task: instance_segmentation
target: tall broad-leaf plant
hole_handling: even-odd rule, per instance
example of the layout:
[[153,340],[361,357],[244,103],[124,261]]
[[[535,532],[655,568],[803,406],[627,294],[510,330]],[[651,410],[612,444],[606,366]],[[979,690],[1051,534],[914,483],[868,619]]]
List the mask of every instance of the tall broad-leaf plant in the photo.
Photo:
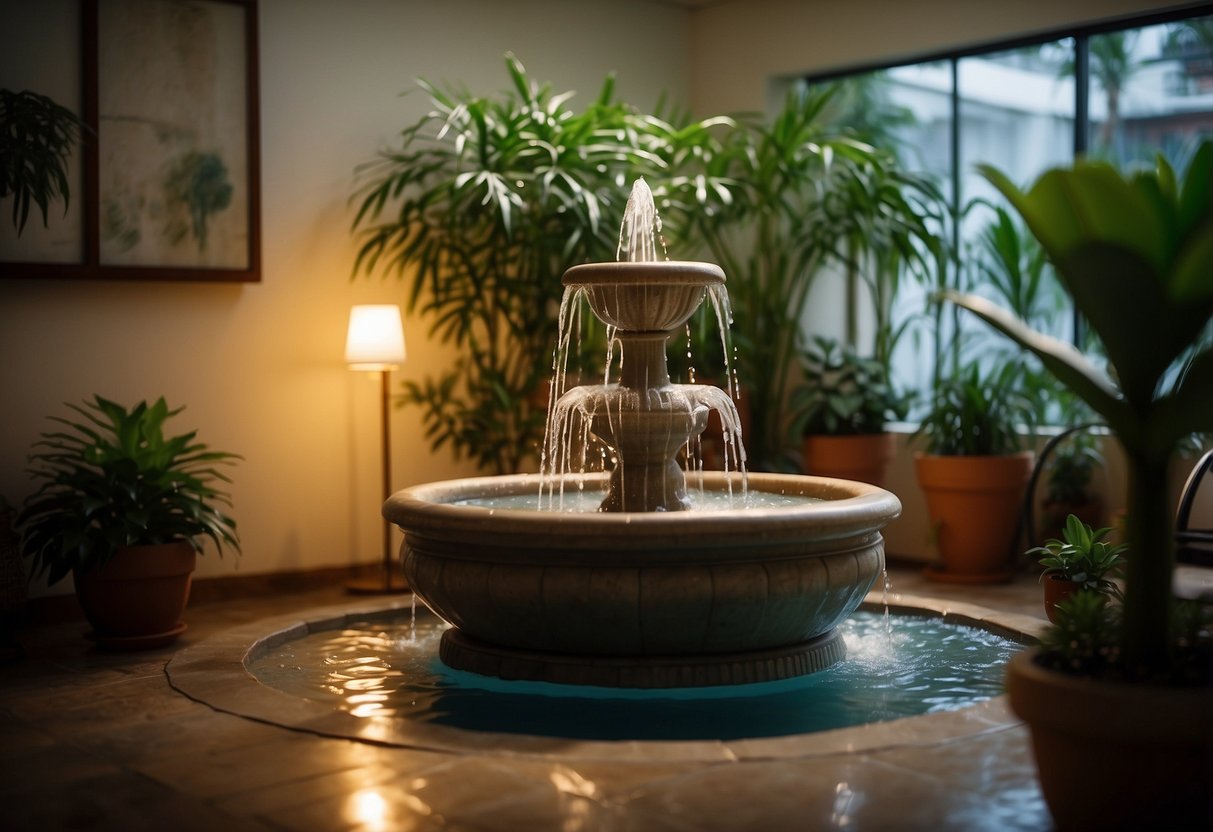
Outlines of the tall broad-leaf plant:
[[1168,465],[1180,440],[1190,433],[1213,430],[1213,216],[1213,143],[1203,143],[1181,182],[1162,157],[1154,169],[1125,176],[1107,164],[1081,161],[1071,168],[1050,170],[1025,193],[993,167],[983,167],[980,172],[1008,199],[1046,251],[1064,287],[1105,348],[1111,374],[1105,374],[1071,345],[1032,330],[1015,316],[983,298],[954,292],[945,294],[949,301],[973,312],[1038,357],[1045,367],[1100,415],[1122,444],[1128,460],[1127,562],[1120,643],[1123,671],[1134,678],[1164,678],[1170,661],[1173,614],[1172,576],[1175,557],[1167,484]]

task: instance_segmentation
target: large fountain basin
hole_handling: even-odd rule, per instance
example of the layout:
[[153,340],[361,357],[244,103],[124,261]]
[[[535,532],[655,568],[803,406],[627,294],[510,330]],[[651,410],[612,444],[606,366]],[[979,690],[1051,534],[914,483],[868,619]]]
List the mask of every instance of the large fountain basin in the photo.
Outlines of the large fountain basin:
[[[827,634],[860,603],[885,565],[881,528],[901,512],[895,495],[871,485],[835,479],[773,474],[750,474],[750,491],[813,497],[821,501],[781,507],[647,513],[581,513],[509,509],[461,504],[466,500],[539,493],[540,480],[532,475],[467,479],[417,486],[397,493],[385,503],[383,514],[405,531],[405,571],[415,592],[428,606],[468,636],[485,644],[541,653],[631,657],[749,653],[800,644]],[[706,491],[740,490],[739,476],[706,471],[702,478]],[[565,489],[603,488],[603,477],[570,478]]]

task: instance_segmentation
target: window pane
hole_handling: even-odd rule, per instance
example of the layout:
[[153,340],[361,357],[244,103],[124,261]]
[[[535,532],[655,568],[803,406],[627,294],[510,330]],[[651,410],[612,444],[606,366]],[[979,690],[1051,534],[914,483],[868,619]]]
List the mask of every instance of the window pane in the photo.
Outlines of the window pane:
[[936,61],[891,69],[887,71],[890,100],[910,113],[911,119],[897,125],[891,133],[898,144],[897,151],[907,169],[932,175],[945,191],[950,178],[952,166],[950,134],[952,121],[951,106],[952,81],[949,61]]
[[[986,296],[1015,311],[1035,327],[1068,341],[1075,341],[1073,310],[1031,236],[997,192],[976,171],[977,164],[990,164],[1025,188],[1048,168],[1072,164],[1075,135],[1076,64],[1073,38],[957,59],[959,159],[951,159],[952,62],[948,60],[894,68],[832,81],[839,89],[835,120],[898,155],[906,171],[931,174],[945,195],[952,198],[953,164],[957,165],[959,226],[939,231],[948,242],[960,247],[960,273],[947,275],[948,283]],[[1124,167],[1151,163],[1160,151],[1178,171],[1184,169],[1199,143],[1213,137],[1213,16],[1205,16],[1089,37],[1089,74],[1076,81],[1088,89],[1087,154]],[[948,355],[951,343],[962,344],[962,360],[972,357],[992,364],[1020,354],[1012,345],[971,316],[948,312],[936,318],[925,301],[933,287],[902,279],[893,305],[892,323],[910,322],[891,360],[896,385],[920,392],[915,419],[928,401],[936,354]],[[1088,331],[1082,349],[1100,350]],[[1047,418],[1066,418],[1053,406]],[[939,330],[940,353],[932,335]]]
[[[951,74],[949,61],[939,61],[867,73],[832,82],[836,87],[829,121],[854,132],[861,138],[896,155],[903,171],[928,176],[944,195],[949,192],[951,177]],[[899,279],[895,294],[872,302],[892,306],[880,312],[892,330],[906,333],[896,341],[891,359],[892,378],[899,389],[922,391],[930,388],[933,346],[914,325],[920,323],[930,289],[905,273]],[[821,314],[807,322],[810,332],[830,335],[831,316],[837,325],[838,315]],[[860,327],[870,335],[870,327]]]
[[1177,168],[1185,167],[1201,138],[1213,137],[1213,15],[1178,22],[1108,33],[1090,38],[1090,154],[1123,166],[1136,163],[1151,164],[1159,151]]
[[[990,164],[1024,188],[1050,167],[1069,164],[1073,158],[1075,110],[1073,40],[1066,40],[959,60],[961,197],[963,216],[960,227],[961,287],[993,299],[1038,329],[1067,340],[1072,338],[1073,317],[1070,305],[1033,237],[1000,195],[977,171],[977,164]],[[959,316],[964,359],[977,358],[992,367],[1020,354],[1019,348],[970,315]],[[1024,365],[1036,369],[1034,359]]]
[[1067,40],[959,60],[958,72],[961,125],[960,158],[964,202],[977,197],[991,197],[996,193],[974,170],[978,163],[991,164],[1022,185],[1050,167],[1067,163],[1073,158],[1074,91],[1072,39]]

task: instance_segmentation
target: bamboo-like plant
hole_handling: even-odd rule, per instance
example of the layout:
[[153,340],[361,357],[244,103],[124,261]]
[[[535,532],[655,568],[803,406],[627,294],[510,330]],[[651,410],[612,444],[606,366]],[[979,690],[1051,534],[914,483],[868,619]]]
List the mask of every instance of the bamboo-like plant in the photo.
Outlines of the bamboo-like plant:
[[81,405],[67,404],[80,418],[50,417],[64,428],[42,434],[31,457],[31,476],[42,485],[26,501],[17,519],[23,552],[33,560],[32,577],[45,574],[53,585],[75,569],[85,571],[104,565],[119,547],[187,540],[201,553],[203,538],[209,538],[221,554],[224,543],[239,551],[236,524],[221,508],[231,504],[228,495],[214,486],[215,481],[231,481],[217,466],[232,463],[239,456],[210,449],[196,440],[196,431],[166,438],[163,424],[182,409],[170,409],[163,398],[128,409],[99,395]]
[[1124,602],[1120,654],[1124,672],[1135,679],[1165,677],[1172,650],[1172,573],[1175,560],[1173,532],[1167,494],[1168,465],[1182,436],[1213,428],[1213,335],[1213,143],[1205,142],[1195,155],[1182,182],[1160,156],[1154,169],[1124,176],[1107,164],[1079,161],[1072,168],[1050,170],[1025,193],[994,168],[982,167],[981,172],[1007,198],[1043,246],[1068,294],[1103,344],[1114,377],[1107,376],[1070,345],[1034,331],[1017,318],[986,299],[954,292],[944,293],[947,300],[973,312],[1039,358],[1045,367],[1100,415],[1126,451],[1129,475]]
[[[422,83],[434,109],[404,132],[400,147],[363,168],[354,228],[362,241],[354,271],[395,273],[410,281],[409,307],[432,316],[434,334],[461,349],[461,362],[439,376],[405,384],[404,401],[422,407],[427,432],[435,448],[446,445],[497,472],[515,471],[536,445],[544,420],[543,397],[534,395],[548,372],[562,272],[575,262],[615,259],[616,225],[630,180],[645,175],[654,190],[675,257],[689,259],[699,250],[725,270],[738,326],[732,335],[755,423],[745,441],[755,467],[786,467],[782,457],[798,441],[787,395],[796,362],[800,320],[813,279],[827,262],[863,264],[867,252],[884,252],[886,274],[937,246],[926,224],[932,192],[926,182],[899,172],[893,156],[821,126],[819,113],[830,95],[794,90],[775,120],[718,117],[700,121],[637,112],[616,100],[609,77],[594,104],[580,113],[565,106],[569,97],[533,83],[515,58],[506,59],[514,90],[503,99],[487,99]],[[692,323],[698,348],[707,347],[696,370],[726,383],[719,335],[705,313]],[[887,338],[876,349],[885,361],[892,344]]]
[[947,254],[941,236],[945,213],[943,196],[929,177],[904,170],[895,154],[876,149],[850,173],[835,182],[835,191],[828,196],[825,206],[829,229],[843,238],[842,257],[846,275],[845,341],[856,348],[859,326],[859,285],[866,285],[870,298],[875,334],[872,353],[889,371],[896,344],[911,321],[894,322],[892,312],[903,276],[908,274],[925,283]]
[[[543,383],[550,374],[563,271],[580,262],[615,259],[619,221],[632,179],[644,175],[664,176],[668,157],[692,140],[656,118],[651,123],[615,97],[613,78],[607,77],[596,99],[580,111],[568,106],[572,93],[559,93],[532,80],[516,57],[505,59],[513,90],[493,99],[420,81],[433,109],[402,133],[400,144],[359,169],[358,209],[353,226],[361,241],[354,272],[394,274],[409,281],[408,309],[429,315],[435,336],[460,348],[460,362],[436,376],[404,384],[403,402],[420,407],[432,447],[446,446],[497,473],[516,472],[539,445],[546,413]],[[601,339],[585,335],[583,342],[601,356]]]

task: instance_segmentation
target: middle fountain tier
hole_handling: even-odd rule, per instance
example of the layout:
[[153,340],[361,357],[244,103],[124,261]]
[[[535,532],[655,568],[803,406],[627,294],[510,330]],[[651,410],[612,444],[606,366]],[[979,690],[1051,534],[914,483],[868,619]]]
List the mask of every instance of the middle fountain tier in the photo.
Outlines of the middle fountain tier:
[[[406,533],[402,551],[406,575],[415,594],[453,627],[443,635],[439,656],[450,667],[502,678],[619,687],[654,688],[756,683],[813,673],[844,659],[845,646],[834,628],[858,606],[884,568],[883,528],[902,509],[895,495],[869,484],[817,477],[745,472],[739,420],[730,394],[712,386],[671,384],[666,365],[666,342],[709,296],[722,323],[728,320],[724,273],[713,264],[657,260],[653,244],[657,223],[651,195],[641,179],[629,200],[623,227],[631,236],[628,261],[579,265],[567,270],[557,355],[567,354],[566,310],[581,297],[608,327],[608,343],[619,348],[619,381],[564,390],[558,365],[540,474],[476,478],[415,486],[391,496],[382,513]],[[720,413],[734,471],[692,471],[690,488],[678,455],[693,458],[692,440],[703,431],[711,410]],[[608,446],[609,472],[582,473],[591,433]]]
[[560,397],[552,411],[548,433],[554,471],[563,473],[566,449],[573,444],[577,424],[583,424],[611,449],[615,464],[601,509],[610,512],[646,512],[690,509],[683,470],[676,457],[705,428],[711,409],[721,414],[726,426],[734,426],[732,436],[739,437],[738,416],[731,398],[720,389],[706,385],[672,384],[667,369],[667,341],[698,308],[711,288],[724,286],[724,272],[712,263],[655,261],[583,264],[567,270],[562,283],[573,292],[573,300],[584,296],[594,315],[610,327],[621,354],[619,383],[574,388]]

